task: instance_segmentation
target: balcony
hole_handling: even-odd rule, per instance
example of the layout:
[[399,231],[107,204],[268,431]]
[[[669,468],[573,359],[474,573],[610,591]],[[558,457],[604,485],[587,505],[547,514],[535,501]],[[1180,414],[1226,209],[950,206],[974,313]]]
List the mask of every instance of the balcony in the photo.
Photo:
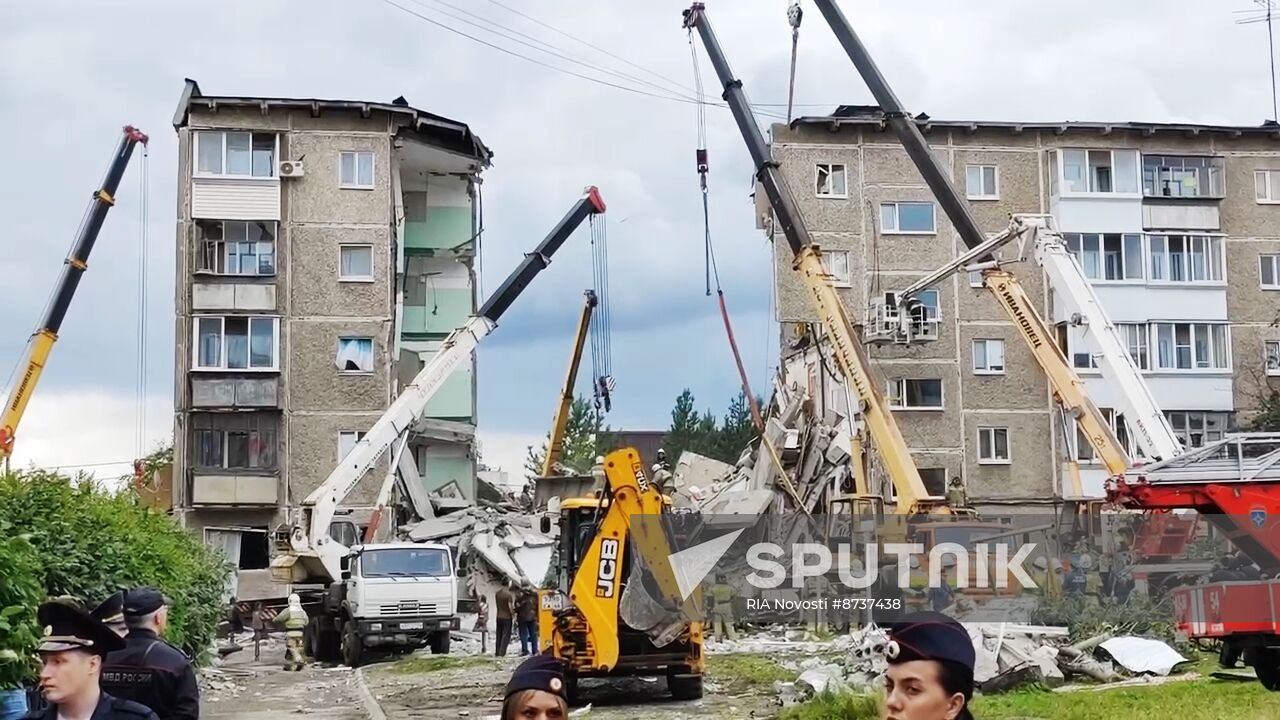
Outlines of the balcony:
[[192,409],[217,408],[279,408],[279,377],[215,377],[191,376],[191,405]]
[[277,505],[279,482],[278,471],[238,470],[227,469],[219,470],[196,469],[191,471],[190,497],[192,506],[260,507]]

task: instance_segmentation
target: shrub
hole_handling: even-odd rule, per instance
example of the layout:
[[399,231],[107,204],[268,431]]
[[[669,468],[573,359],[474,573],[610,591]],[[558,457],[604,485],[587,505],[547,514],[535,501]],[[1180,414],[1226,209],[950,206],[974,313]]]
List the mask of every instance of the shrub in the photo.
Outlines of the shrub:
[[[26,534],[35,552],[35,562],[21,574],[29,584],[32,572],[38,596],[74,596],[91,606],[117,589],[147,585],[158,587],[172,600],[166,639],[200,661],[212,642],[215,628],[223,614],[224,584],[231,567],[172,519],[142,505],[130,489],[107,490],[85,475],[75,479],[42,470],[32,470],[0,476],[0,528],[10,527],[9,534]],[[20,653],[31,650],[29,641],[12,648]]]
[[32,658],[38,637],[38,629],[35,609],[43,596],[39,580],[40,563],[37,552],[26,535],[19,533],[10,525],[0,518],[0,690],[16,689],[29,677],[32,667]]

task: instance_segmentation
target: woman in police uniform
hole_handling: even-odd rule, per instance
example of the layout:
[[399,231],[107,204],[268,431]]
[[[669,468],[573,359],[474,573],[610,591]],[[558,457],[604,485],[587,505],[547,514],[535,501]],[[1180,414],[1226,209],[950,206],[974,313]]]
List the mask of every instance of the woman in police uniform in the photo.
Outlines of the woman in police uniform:
[[976,653],[966,630],[952,618],[937,612],[922,612],[906,616],[891,626],[887,650],[889,667],[886,677],[885,720],[974,720],[969,705],[972,699],[974,686],[973,676]]
[[532,655],[516,669],[507,685],[500,720],[566,720],[568,713],[563,666],[559,660],[549,654]]
[[101,690],[99,685],[104,659],[107,653],[125,647],[124,640],[108,627],[78,607],[62,601],[52,601],[41,604],[36,617],[45,630],[38,650],[41,657],[40,686],[49,704],[47,708],[29,713],[26,718],[49,720],[157,720],[157,716],[148,707],[132,701],[116,698]]

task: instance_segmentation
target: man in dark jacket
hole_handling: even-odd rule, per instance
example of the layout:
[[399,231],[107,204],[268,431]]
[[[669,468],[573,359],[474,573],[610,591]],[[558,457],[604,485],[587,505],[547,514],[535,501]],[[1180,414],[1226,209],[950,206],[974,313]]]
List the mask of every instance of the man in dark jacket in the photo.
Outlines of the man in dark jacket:
[[41,657],[40,685],[49,707],[27,713],[27,720],[156,720],[157,716],[148,707],[126,699],[114,697],[101,689],[100,680],[104,657],[111,651],[124,647],[124,641],[108,627],[78,607],[62,601],[52,601],[41,604],[36,617],[45,630],[38,649]]
[[496,624],[495,655],[500,657],[505,656],[511,639],[516,597],[511,587],[512,582],[506,579],[503,584],[495,594],[495,610]]
[[197,720],[199,716],[199,691],[192,665],[186,655],[160,638],[167,625],[167,608],[163,595],[155,588],[136,588],[125,593],[124,616],[130,632],[125,639],[126,647],[108,655],[102,675],[102,688],[113,695],[141,703],[153,709],[161,720]]

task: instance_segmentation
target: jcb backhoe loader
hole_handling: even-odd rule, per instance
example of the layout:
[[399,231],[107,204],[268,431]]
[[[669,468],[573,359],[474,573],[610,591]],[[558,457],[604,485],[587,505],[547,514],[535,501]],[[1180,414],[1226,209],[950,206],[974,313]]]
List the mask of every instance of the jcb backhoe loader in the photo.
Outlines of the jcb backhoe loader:
[[[559,509],[558,588],[540,590],[540,650],[552,653],[566,665],[566,690],[571,701],[575,699],[578,678],[635,675],[665,675],[674,699],[701,698],[704,661],[701,598],[696,590],[686,599],[678,586],[671,566],[670,501],[650,479],[636,450],[628,447],[605,456],[606,487],[600,497],[564,499]],[[551,519],[544,516],[544,532],[550,532]]]

